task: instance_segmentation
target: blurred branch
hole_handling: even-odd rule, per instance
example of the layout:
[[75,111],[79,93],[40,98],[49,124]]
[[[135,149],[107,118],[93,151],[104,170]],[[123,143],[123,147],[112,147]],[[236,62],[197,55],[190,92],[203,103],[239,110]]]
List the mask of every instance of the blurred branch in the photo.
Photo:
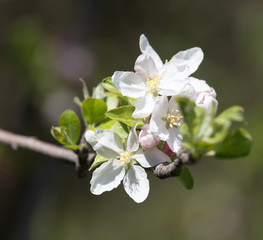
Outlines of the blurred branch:
[[0,142],[10,145],[15,149],[19,147],[25,148],[34,151],[56,158],[59,158],[73,163],[78,166],[78,155],[71,151],[61,147],[38,140],[33,137],[24,136],[16,134],[0,129]]
[[174,161],[168,164],[161,163],[154,167],[153,172],[155,176],[161,179],[165,179],[171,177],[179,176],[181,174],[183,165],[191,165],[196,163],[196,160],[191,157],[189,153],[185,150],[183,151],[182,151]]

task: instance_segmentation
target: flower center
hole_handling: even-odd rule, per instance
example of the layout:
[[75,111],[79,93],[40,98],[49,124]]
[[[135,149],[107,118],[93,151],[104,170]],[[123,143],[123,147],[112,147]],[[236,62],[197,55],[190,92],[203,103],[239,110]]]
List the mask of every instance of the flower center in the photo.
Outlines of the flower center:
[[[119,163],[129,164],[131,162],[132,156],[131,152],[125,152],[121,157],[119,161]],[[122,153],[122,150],[119,152]]]
[[162,81],[162,76],[158,74],[154,74],[152,78],[148,78],[147,81],[146,79],[148,87],[151,92],[155,95],[158,93],[158,89],[160,81],[161,79]]
[[169,113],[168,114],[166,120],[167,120],[167,124],[170,128],[175,127],[179,127],[182,123],[183,116],[180,114],[179,110],[175,109],[174,109]]

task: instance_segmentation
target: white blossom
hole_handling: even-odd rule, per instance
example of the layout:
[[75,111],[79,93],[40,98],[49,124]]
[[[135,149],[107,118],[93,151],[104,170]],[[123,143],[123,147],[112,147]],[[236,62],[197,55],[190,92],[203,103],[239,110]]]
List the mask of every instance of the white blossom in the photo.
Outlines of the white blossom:
[[125,96],[134,98],[138,98],[135,104],[135,110],[132,117],[139,118],[143,118],[148,116],[152,113],[159,98],[158,95],[171,96],[175,96],[182,95],[182,93],[192,88],[187,78],[196,70],[203,59],[203,53],[201,49],[196,47],[178,53],[169,61],[163,64],[158,54],[153,49],[144,35],[141,35],[140,40],[140,47],[142,54],[137,59],[135,63],[135,72],[130,72],[116,71],[113,75],[112,80],[117,89]]
[[122,142],[120,137],[116,134],[108,130],[96,129],[96,132],[89,130],[85,133],[85,137],[88,143],[90,143],[95,151],[100,155],[109,159],[108,161],[100,165],[93,173],[91,181],[91,192],[96,195],[99,195],[106,191],[110,191],[118,186],[123,179],[124,188],[127,194],[137,203],[143,202],[147,198],[149,191],[149,182],[147,178],[147,175],[143,167],[152,167],[163,162],[170,161],[170,158],[165,154],[156,148],[148,149],[145,151],[139,148],[139,141],[136,132],[137,123],[133,127],[129,135],[125,146]]
[[168,101],[167,96],[162,96],[157,102],[155,110],[153,111],[149,126],[151,133],[161,140],[166,141],[172,151],[178,154],[180,152],[181,148],[182,137],[179,131],[180,126],[183,121],[183,117],[180,112],[178,105],[175,100],[175,97],[173,97]]

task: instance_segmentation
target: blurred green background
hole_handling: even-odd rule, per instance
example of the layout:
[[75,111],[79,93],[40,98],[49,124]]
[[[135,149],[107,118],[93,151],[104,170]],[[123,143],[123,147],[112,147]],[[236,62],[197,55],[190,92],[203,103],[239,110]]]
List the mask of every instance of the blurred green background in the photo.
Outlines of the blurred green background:
[[205,80],[217,90],[220,111],[232,105],[243,105],[246,110],[247,127],[253,138],[253,148],[249,157],[237,160],[204,160],[199,164],[190,168],[195,180],[194,190],[186,190],[176,178],[164,180],[159,180],[149,174],[151,188],[149,198],[142,204],[135,204],[124,191],[122,186],[115,190],[99,196],[92,195],[89,191],[90,176],[78,180],[73,166],[58,160],[22,149],[15,151],[8,146],[0,145],[0,239],[17,240],[126,239],[169,239],[226,240],[263,239],[263,163],[262,159],[263,151],[262,142],[263,126],[262,122],[263,52],[263,2],[259,0],[236,0],[230,1],[196,0],[139,1],[73,0],[56,1],[46,0],[0,0],[0,128],[26,135],[33,136],[48,142],[54,142],[49,132],[52,125],[57,125],[59,115],[66,109],[71,108],[79,114],[78,108],[73,102],[73,96],[81,96],[81,85],[78,80],[81,76],[88,84],[90,89],[105,77],[112,75],[115,70],[133,70],[133,65],[139,53],[138,43],[140,34],[144,33],[163,60],[168,59],[178,51],[197,46],[201,47],[205,54],[205,59],[194,76]]

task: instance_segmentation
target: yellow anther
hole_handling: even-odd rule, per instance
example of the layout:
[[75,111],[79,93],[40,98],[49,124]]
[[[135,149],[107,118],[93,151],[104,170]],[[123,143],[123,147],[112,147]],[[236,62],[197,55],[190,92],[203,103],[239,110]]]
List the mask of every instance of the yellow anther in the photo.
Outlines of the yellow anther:
[[131,161],[131,157],[132,157],[130,152],[126,152],[128,153],[123,154],[120,159],[119,162],[119,163],[123,162],[125,164],[129,164]]
[[154,74],[156,75],[153,75],[153,77],[149,78],[146,80],[147,82],[148,87],[153,94],[157,94],[158,93],[158,89],[160,82],[161,79],[162,81],[162,76],[158,74]]
[[183,116],[179,113],[179,110],[173,109],[167,116],[167,123],[170,128],[175,127],[175,126],[178,127],[181,125]]

